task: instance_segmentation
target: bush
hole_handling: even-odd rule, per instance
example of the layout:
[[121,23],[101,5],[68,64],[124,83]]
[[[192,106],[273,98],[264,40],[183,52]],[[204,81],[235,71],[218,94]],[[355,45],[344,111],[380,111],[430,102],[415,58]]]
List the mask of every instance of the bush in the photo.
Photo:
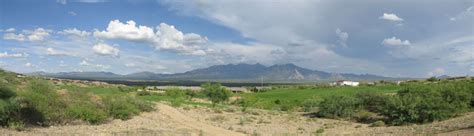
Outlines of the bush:
[[171,88],[167,88],[165,94],[167,96],[169,96],[173,98],[184,98],[186,96],[186,92],[185,91],[178,88],[174,88],[175,87]]
[[0,124],[1,126],[5,126],[9,125],[10,122],[15,122],[19,121],[16,117],[15,119],[14,113],[15,115],[19,106],[19,105],[15,104],[17,103],[12,102],[9,100],[0,99]]
[[5,126],[9,124],[10,122],[17,121],[16,119],[12,117],[12,113],[13,115],[17,110],[19,106],[18,104],[14,102],[13,103],[11,98],[15,96],[16,94],[8,87],[5,84],[1,83],[0,84],[0,124],[1,126]]
[[132,92],[134,92],[138,89],[134,87],[122,86],[118,86],[118,90],[121,92],[127,93]]
[[294,105],[291,105],[290,102],[286,101],[282,101],[278,106],[279,110],[282,111],[290,111],[294,109]]
[[381,121],[375,121],[377,122],[373,122],[370,126],[371,127],[378,127],[385,126],[385,122]]
[[324,133],[325,130],[322,128],[318,129],[315,133],[320,134],[320,133]]
[[246,98],[238,99],[232,102],[232,104],[238,105],[242,107],[241,111],[243,112],[247,110],[247,108],[253,105],[255,105],[255,103],[259,100],[254,97],[248,97]]
[[106,97],[104,100],[104,104],[107,110],[108,114],[114,118],[119,119],[125,120],[131,118],[131,116],[138,114],[140,112],[139,108],[135,105],[131,103],[127,102],[129,98],[125,97]]
[[357,121],[360,122],[364,123],[368,123],[372,122],[377,119],[379,119],[377,115],[377,113],[366,111],[368,110],[362,109],[364,110],[356,111],[355,112],[352,118]]
[[319,110],[318,115],[323,117],[334,118],[348,118],[353,117],[355,112],[360,109],[360,104],[361,104],[360,100],[354,97],[343,95],[332,95],[323,100],[319,105]]
[[316,97],[312,98],[306,100],[302,102],[303,111],[307,112],[311,111],[315,111],[316,110],[318,106],[321,101],[322,100]]
[[427,81],[432,82],[439,81],[439,79],[435,77],[431,77],[427,79]]
[[12,88],[6,87],[8,86],[2,83],[0,83],[0,99],[8,99],[15,96],[17,95],[10,89]]
[[223,87],[219,84],[218,83],[214,84],[208,83],[206,83],[202,85],[203,91],[211,101],[213,104],[214,106],[217,102],[218,103],[228,100],[231,95],[231,92],[227,90],[227,89]]
[[388,99],[384,109],[381,113],[389,118],[391,123],[397,125],[409,123],[425,123],[434,121],[447,119],[469,110],[470,106],[469,105],[472,95],[459,84],[443,83],[445,84],[419,85],[411,85],[398,92],[398,96]]
[[386,100],[387,100],[389,96],[380,92],[374,91],[364,91],[366,92],[361,92],[356,95],[361,101],[362,106],[367,110],[371,112],[378,112],[382,111],[383,107],[385,106]]
[[139,96],[148,96],[153,95],[148,91],[138,91],[136,94]]
[[140,111],[149,112],[154,110],[153,103],[148,101],[143,100],[135,98],[130,98],[129,97],[128,102],[135,105]]
[[41,123],[45,123],[42,125],[47,125],[53,123],[62,123],[66,116],[64,112],[67,105],[61,100],[59,95],[53,90],[53,86],[48,82],[43,80],[35,79],[29,82],[25,91],[19,92],[18,96],[17,101],[23,105],[20,110],[23,118],[28,122],[33,124],[38,122]]
[[92,124],[97,124],[101,123],[107,119],[108,118],[107,113],[106,114],[103,110],[91,105],[77,105],[75,106],[71,106],[67,108],[67,111],[68,115],[76,119],[80,119],[88,122]]

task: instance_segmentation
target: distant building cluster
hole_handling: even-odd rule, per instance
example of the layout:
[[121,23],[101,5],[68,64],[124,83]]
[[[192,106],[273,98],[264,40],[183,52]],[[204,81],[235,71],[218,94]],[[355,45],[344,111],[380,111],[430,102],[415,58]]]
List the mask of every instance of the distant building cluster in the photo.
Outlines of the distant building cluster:
[[332,85],[330,86],[359,86],[359,82],[354,81],[342,80],[338,80],[340,81],[336,81],[328,84]]

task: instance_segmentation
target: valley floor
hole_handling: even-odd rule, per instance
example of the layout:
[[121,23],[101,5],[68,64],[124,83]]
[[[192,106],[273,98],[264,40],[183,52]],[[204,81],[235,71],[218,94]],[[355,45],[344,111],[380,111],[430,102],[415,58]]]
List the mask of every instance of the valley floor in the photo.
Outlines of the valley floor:
[[228,136],[247,135],[329,135],[416,135],[425,134],[430,135],[434,134],[439,135],[470,135],[474,134],[474,111],[459,117],[444,121],[431,123],[432,124],[388,127],[371,127],[367,124],[363,124],[345,121],[317,118],[312,118],[303,116],[299,113],[291,113],[251,109],[245,112],[235,109],[218,110],[205,107],[193,106],[183,106],[179,108],[172,107],[162,103],[156,103],[156,111],[144,113],[129,120],[124,121],[120,120],[114,120],[105,124],[99,125],[77,125],[55,126],[44,128],[28,128],[23,131],[17,131],[9,129],[0,129],[0,134],[5,135],[224,135]]

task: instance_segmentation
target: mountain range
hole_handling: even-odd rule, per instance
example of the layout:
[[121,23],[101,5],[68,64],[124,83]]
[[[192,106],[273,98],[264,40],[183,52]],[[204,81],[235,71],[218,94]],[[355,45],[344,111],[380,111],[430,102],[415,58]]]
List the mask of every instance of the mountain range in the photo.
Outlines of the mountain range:
[[264,80],[264,82],[313,82],[324,81],[347,80],[394,80],[395,78],[386,77],[368,74],[333,73],[315,70],[312,70],[300,67],[293,64],[285,64],[266,66],[258,63],[256,64],[246,64],[242,63],[238,64],[216,65],[205,68],[197,69],[182,73],[168,74],[159,74],[151,72],[141,72],[124,75],[115,74],[110,72],[69,72],[51,73],[39,72],[29,73],[29,75],[52,77],[58,78],[81,79],[103,79],[126,80],[150,80],[173,81],[182,81],[186,80],[197,81],[239,81],[252,82]]

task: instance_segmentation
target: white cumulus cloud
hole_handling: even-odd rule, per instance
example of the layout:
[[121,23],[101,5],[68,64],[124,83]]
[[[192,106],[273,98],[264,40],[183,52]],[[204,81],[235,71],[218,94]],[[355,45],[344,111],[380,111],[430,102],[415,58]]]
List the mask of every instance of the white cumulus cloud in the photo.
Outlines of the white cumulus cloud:
[[[41,28],[36,28],[38,29],[30,30],[23,30],[22,33],[17,34],[13,33],[14,31],[7,33],[6,32],[3,36],[3,39],[8,40],[13,40],[21,42],[26,41],[37,42],[41,42],[45,41],[47,37],[49,37],[52,30]],[[15,30],[13,29],[9,28],[12,30]]]
[[339,39],[338,40],[339,43],[345,47],[348,45],[346,43],[349,36],[350,35],[346,32],[343,32],[341,29],[337,28],[336,31],[336,33]]
[[76,16],[78,14],[76,12],[71,11],[67,12],[67,13],[72,16]]
[[63,4],[67,4],[67,0],[56,0],[57,3]]
[[23,53],[24,54],[18,53],[10,54],[7,52],[3,52],[5,53],[0,53],[0,58],[23,58],[29,56],[27,54]]
[[93,65],[88,62],[84,60],[80,62],[79,65],[84,66],[88,66]]
[[86,31],[82,31],[75,28],[68,28],[70,29],[65,29],[62,31],[58,32],[59,34],[68,35],[74,37],[80,38],[84,38],[90,35],[91,35],[91,33]]
[[391,13],[383,13],[383,16],[379,17],[379,19],[382,19],[390,21],[403,21],[403,19],[399,17],[395,14]]
[[100,68],[102,70],[104,70],[110,68],[110,66],[108,65],[97,64],[93,64],[85,60],[83,60],[78,64],[81,66],[85,66],[89,67]]
[[52,56],[64,56],[71,55],[65,52],[59,51],[58,51],[52,48],[48,48],[46,49],[47,53],[45,54]]
[[95,53],[101,55],[108,56],[112,56],[117,57],[119,54],[119,49],[112,46],[108,45],[104,43],[101,43],[94,45],[93,48],[92,48]]
[[32,31],[30,30],[24,30],[23,32],[28,35],[28,37],[27,35],[29,41],[44,41],[49,35],[50,37],[50,32],[52,32],[52,30],[50,30],[42,28],[38,28]]
[[118,20],[112,20],[108,25],[107,29],[103,31],[95,31],[94,34],[95,37],[103,39],[121,39],[136,42],[146,43],[152,45],[155,49],[160,50],[164,50],[176,52],[180,54],[189,55],[201,56],[206,54],[206,53],[199,44],[207,43],[208,39],[206,38],[194,33],[184,33],[175,28],[173,25],[169,25],[165,23],[160,23],[160,25],[156,27],[156,32],[152,27],[144,26],[137,26],[135,22],[132,20],[123,23]]
[[402,41],[401,39],[397,39],[396,37],[391,37],[393,38],[388,38],[383,40],[382,43],[383,45],[394,46],[400,46],[407,45],[411,45],[410,41],[406,40]]
[[22,34],[7,33],[3,35],[3,39],[6,40],[13,40],[17,41],[22,42],[26,40],[25,36]]
[[450,18],[450,21],[455,21],[464,19],[468,17],[473,17],[474,15],[474,6],[470,6],[472,7],[469,7],[464,11],[460,13],[455,16]]
[[428,72],[428,76],[439,76],[445,73],[445,69],[441,68],[436,68],[432,70],[433,71]]
[[9,28],[4,31],[6,32],[15,32],[17,30],[14,28]]
[[34,67],[32,66],[34,65],[29,62],[27,62],[27,64],[26,62],[24,66],[29,67]]
[[134,41],[139,41],[146,42],[153,41],[155,38],[153,29],[149,27],[145,26],[139,26],[137,27],[135,22],[132,20],[126,22],[126,24],[121,22],[118,20],[113,20],[111,21],[110,21],[106,30],[107,31],[95,31],[94,34],[95,37],[106,39],[122,39]]
[[198,47],[197,44],[204,43],[207,41],[207,38],[204,38],[197,34],[193,33],[184,34],[180,31],[176,29],[173,25],[169,25],[165,23],[160,23],[159,27],[157,29],[159,30],[155,33],[157,34],[157,39],[156,39],[154,44],[156,49],[169,50],[176,51],[183,54],[190,55],[194,55],[199,56],[206,55],[206,52]]

